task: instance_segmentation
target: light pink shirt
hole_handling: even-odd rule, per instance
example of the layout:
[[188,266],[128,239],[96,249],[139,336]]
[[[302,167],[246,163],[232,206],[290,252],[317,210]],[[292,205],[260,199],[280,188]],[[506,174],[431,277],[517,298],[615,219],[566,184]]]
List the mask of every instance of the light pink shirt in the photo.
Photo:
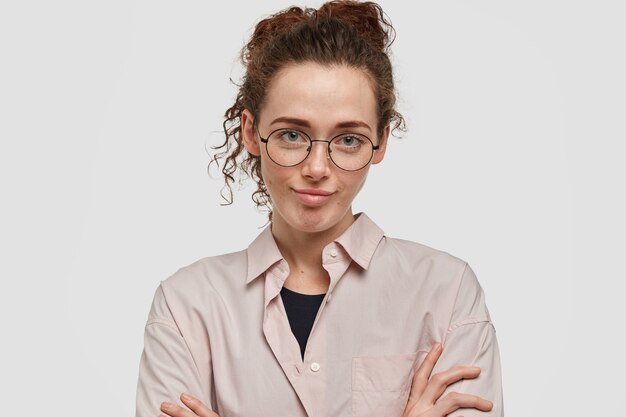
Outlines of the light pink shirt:
[[136,403],[136,417],[158,417],[161,402],[166,401],[181,405],[179,395],[185,391],[197,397],[223,417],[367,417],[401,417],[406,404],[412,377],[435,342],[443,342],[443,352],[432,373],[437,373],[457,365],[478,366],[483,370],[478,378],[459,381],[445,390],[476,394],[495,404],[491,412],[460,408],[449,416],[503,416],[501,373],[498,345],[482,289],[467,263],[447,253],[414,242],[388,237],[365,213],[358,213],[354,223],[338,238],[324,247],[322,259],[330,278],[330,285],[318,312],[302,359],[299,345],[291,330],[279,292],[289,273],[288,265],[278,249],[269,226],[243,251],[205,258],[180,269],[160,284],[155,293],[145,329],[144,349],[140,361]]

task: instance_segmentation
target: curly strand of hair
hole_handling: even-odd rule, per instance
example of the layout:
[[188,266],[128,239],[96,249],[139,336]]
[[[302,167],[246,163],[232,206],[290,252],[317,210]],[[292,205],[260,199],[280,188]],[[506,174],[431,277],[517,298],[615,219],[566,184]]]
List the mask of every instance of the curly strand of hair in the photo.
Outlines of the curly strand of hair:
[[[243,93],[239,92],[234,104],[225,113],[225,119],[222,125],[225,135],[225,141],[220,145],[211,147],[215,150],[224,149],[211,157],[208,168],[208,170],[213,162],[219,167],[219,160],[224,158],[224,165],[221,170],[224,177],[224,185],[220,193],[221,197],[226,201],[220,205],[229,205],[233,203],[233,195],[232,186],[236,181],[241,185],[244,178],[250,178],[257,184],[257,188],[252,195],[252,200],[254,201],[257,208],[268,207],[270,203],[269,196],[262,177],[259,158],[248,154],[247,158],[240,158],[246,151],[241,138],[241,126],[240,121],[241,115],[244,109],[243,102]],[[240,174],[238,181],[236,180],[235,174]],[[268,216],[271,222],[271,209]]]

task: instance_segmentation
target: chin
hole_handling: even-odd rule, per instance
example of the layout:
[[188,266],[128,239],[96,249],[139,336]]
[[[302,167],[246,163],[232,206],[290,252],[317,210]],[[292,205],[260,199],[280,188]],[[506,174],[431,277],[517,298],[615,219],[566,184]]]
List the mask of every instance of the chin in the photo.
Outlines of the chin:
[[295,229],[305,232],[313,233],[316,232],[322,232],[332,228],[341,223],[350,208],[349,206],[341,209],[335,204],[335,205],[323,207],[299,207],[290,218],[289,225]]
[[303,214],[293,219],[293,223],[290,225],[293,227],[304,232],[320,232],[325,230],[329,228],[333,222],[328,216],[325,216],[321,213],[303,213]]

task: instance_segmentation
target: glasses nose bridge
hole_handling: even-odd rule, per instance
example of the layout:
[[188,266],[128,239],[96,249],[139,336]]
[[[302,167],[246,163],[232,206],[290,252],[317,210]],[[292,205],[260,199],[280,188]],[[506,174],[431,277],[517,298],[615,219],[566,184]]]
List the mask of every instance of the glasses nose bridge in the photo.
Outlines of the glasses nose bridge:
[[330,146],[331,142],[330,140],[326,140],[314,139],[309,138],[310,144],[309,148],[309,152],[307,155],[306,160],[310,156],[313,150],[313,146],[314,142],[322,142],[327,144],[326,153],[327,160],[328,159],[330,159],[330,155],[331,151]]

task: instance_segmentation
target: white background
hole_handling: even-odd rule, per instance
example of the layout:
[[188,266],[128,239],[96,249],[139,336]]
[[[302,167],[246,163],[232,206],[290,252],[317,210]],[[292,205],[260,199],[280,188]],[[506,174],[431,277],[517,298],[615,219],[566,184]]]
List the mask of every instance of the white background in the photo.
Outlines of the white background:
[[[207,176],[205,144],[219,144],[222,115],[234,100],[235,90],[228,77],[239,78],[238,52],[258,19],[291,4],[283,1],[245,2],[175,1],[61,1],[3,2],[0,8],[0,163],[1,199],[0,293],[2,414],[9,416],[43,415],[86,416],[133,415],[139,359],[143,345],[143,328],[156,286],[179,268],[205,256],[243,249],[260,231],[266,216],[254,210],[249,187],[235,195],[235,205],[220,207],[218,171]],[[404,138],[391,140],[385,162],[371,169],[368,183],[354,204],[354,212],[365,211],[391,236],[414,240],[446,251],[469,262],[483,286],[501,347],[506,416],[623,416],[625,362],[623,268],[625,220],[624,116],[626,108],[625,9],[620,1],[525,1],[513,2],[481,1],[380,2],[398,30],[393,48],[400,107],[410,126]]]

